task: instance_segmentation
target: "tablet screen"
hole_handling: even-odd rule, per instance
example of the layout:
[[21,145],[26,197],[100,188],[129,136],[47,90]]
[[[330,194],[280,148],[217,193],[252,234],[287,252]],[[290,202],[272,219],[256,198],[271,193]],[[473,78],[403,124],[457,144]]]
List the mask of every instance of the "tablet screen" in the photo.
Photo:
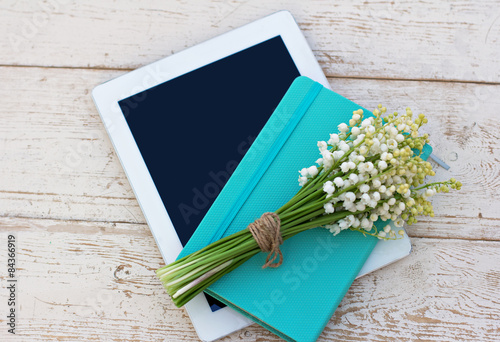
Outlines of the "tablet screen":
[[[295,78],[300,75],[281,37],[277,36],[268,40],[156,86],[118,102],[180,240],[185,245],[199,224],[228,179],[268,119]],[[207,298],[213,311],[221,307],[213,298]]]

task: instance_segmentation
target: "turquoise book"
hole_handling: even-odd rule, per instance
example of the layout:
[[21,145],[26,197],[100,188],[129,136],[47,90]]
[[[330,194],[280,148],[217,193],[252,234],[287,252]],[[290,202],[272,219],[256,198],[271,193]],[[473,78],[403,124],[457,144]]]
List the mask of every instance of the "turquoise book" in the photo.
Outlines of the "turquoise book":
[[[348,230],[334,236],[326,229],[319,227],[299,234],[285,241],[281,248],[283,255],[283,264],[277,268],[262,269],[267,253],[259,253],[237,269],[224,276],[205,291],[209,294],[287,341],[316,341],[346,293],[377,242],[376,238]],[[320,156],[317,147],[317,140],[329,140],[329,133],[336,133],[338,124],[349,121],[353,111],[362,108],[367,116],[371,114],[367,110],[306,77],[301,76],[295,80],[217,198],[197,229],[181,253],[179,258],[196,251],[223,237],[244,229],[265,212],[273,212],[286,203],[300,188],[297,181],[300,169],[313,165]],[[430,146],[425,148],[423,158],[430,154]]]

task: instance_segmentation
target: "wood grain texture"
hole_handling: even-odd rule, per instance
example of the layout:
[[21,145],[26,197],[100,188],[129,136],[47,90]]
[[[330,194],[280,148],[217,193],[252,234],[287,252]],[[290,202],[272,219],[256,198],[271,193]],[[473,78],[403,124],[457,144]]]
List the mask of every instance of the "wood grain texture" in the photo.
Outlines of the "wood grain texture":
[[[7,216],[111,222],[146,223],[90,96],[90,90],[96,85],[123,72],[115,71],[38,68],[5,68],[0,68],[0,94],[2,98],[0,122],[1,149],[0,178],[0,216]],[[332,89],[367,108],[374,108],[381,101],[389,108],[400,110],[407,106],[429,115],[432,124],[429,128],[435,152],[451,166],[450,172],[436,167],[438,180],[455,176],[464,183],[463,191],[457,193],[441,194],[434,199],[437,215],[434,219],[425,218],[409,229],[409,235],[450,238],[500,240],[499,219],[500,184],[499,179],[500,165],[498,157],[500,124],[495,111],[490,109],[500,107],[500,86],[461,83],[341,79],[331,78]],[[26,101],[19,101],[20,92]]]
[[[498,242],[451,240],[440,240],[413,238],[413,252],[410,257],[363,278],[353,284],[322,336],[332,340],[353,341],[367,340],[373,341],[497,341],[500,337],[500,251]],[[363,328],[367,323],[370,327],[369,332]]]
[[130,69],[139,67],[184,49],[279,10],[286,9],[293,14],[326,73],[330,76],[408,79],[422,79],[500,82],[500,66],[498,62],[500,47],[500,4],[499,0],[461,1],[450,0],[437,2],[401,0],[363,1],[334,1],[325,0],[303,1],[275,0],[150,1],[146,2],[120,1],[119,5],[111,0],[87,3],[64,0],[41,1],[34,4],[26,0],[16,2],[8,0],[0,4],[0,32],[4,33],[0,41],[0,64]]
[[[154,270],[163,263],[147,225],[140,224],[84,222],[41,219],[0,218],[0,234],[15,233],[18,241],[19,287],[20,318],[17,341],[72,341],[77,339],[111,341],[198,341],[197,336],[184,310],[175,308],[154,275]],[[497,341],[500,335],[500,242],[425,239],[414,238],[413,254],[402,261],[356,280],[318,341],[417,341]],[[221,340],[226,341],[280,341],[274,335],[256,324]],[[5,246],[1,246],[0,263],[5,264]],[[7,338],[5,329],[0,329],[0,340]]]
[[[454,176],[464,182],[462,192],[436,195],[434,202],[436,217],[423,219],[407,229],[413,241],[413,253],[404,260],[356,280],[318,341],[500,341],[500,165],[499,161],[500,53],[500,0],[456,1],[363,0],[347,1],[238,0],[118,2],[111,0],[80,2],[65,0],[17,1],[0,1],[0,247],[0,267],[6,267],[6,235],[15,233],[18,243],[18,335],[13,338],[5,330],[5,271],[0,271],[0,341],[199,341],[185,310],[175,308],[153,273],[163,262],[89,94],[98,84],[281,9],[288,9],[294,15],[335,91],[365,107],[373,108],[380,102],[395,111],[409,106],[417,113],[427,113],[433,125],[428,128],[435,153],[451,166],[451,170],[436,169],[438,180]],[[255,324],[222,339],[226,342],[281,341],[276,336]]]

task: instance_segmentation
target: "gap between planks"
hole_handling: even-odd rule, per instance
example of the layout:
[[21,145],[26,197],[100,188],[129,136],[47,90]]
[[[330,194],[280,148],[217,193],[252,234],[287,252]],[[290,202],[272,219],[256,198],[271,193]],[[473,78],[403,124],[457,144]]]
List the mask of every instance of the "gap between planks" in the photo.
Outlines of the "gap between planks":
[[[500,85],[500,82],[473,81],[473,80],[443,79],[417,78],[399,78],[381,77],[359,76],[352,76],[330,75],[324,75],[330,79],[340,79],[363,80],[388,81],[392,81],[396,82],[400,81],[417,82],[425,82],[448,83],[467,84],[490,85]],[[0,68],[28,68],[51,69],[55,69],[84,70],[109,71],[118,71],[129,72],[145,66],[147,65],[138,66],[137,68],[120,68],[114,67],[92,66],[55,66],[33,65],[0,64]]]
[[[90,223],[114,224],[118,224],[136,226],[143,226],[148,228],[147,231],[151,233],[147,224],[148,223],[137,222],[119,221],[93,220],[86,219],[60,218],[56,218],[46,217],[48,218],[29,216],[16,216],[0,215],[0,219],[18,219],[51,221],[59,222]],[[452,241],[450,240],[465,241],[469,241],[496,242],[500,242],[500,239],[491,238],[487,238],[477,239],[469,237],[458,237],[436,236],[431,235],[421,236],[414,235],[407,231],[407,232],[411,239],[443,240]]]

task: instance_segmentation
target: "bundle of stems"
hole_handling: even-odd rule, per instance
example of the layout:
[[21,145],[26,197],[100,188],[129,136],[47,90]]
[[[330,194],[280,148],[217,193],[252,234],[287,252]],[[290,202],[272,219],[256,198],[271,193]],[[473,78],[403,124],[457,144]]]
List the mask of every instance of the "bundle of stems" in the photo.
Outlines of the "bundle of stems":
[[[335,235],[346,229],[353,230],[382,239],[400,239],[404,233],[403,229],[396,232],[388,225],[378,232],[374,222],[378,220],[387,221],[392,220],[398,228],[405,222],[412,224],[417,222],[417,215],[434,216],[432,205],[427,199],[438,192],[448,192],[450,188],[460,190],[461,183],[452,178],[447,181],[424,184],[424,178],[435,175],[430,164],[419,157],[424,145],[429,141],[427,133],[420,137],[418,129],[428,121],[422,113],[415,119],[409,107],[401,117],[395,112],[382,118],[386,111],[380,104],[371,117],[363,119],[363,110],[354,111],[349,123],[338,124],[338,133],[331,134],[329,141],[318,141],[318,148],[322,157],[313,166],[300,170],[299,180],[300,190],[284,205],[273,213],[265,213],[262,218],[251,224],[245,229],[223,238],[156,271],[157,275],[177,307],[181,307],[213,283],[264,249],[260,239],[252,229],[253,225],[260,225],[265,215],[268,222],[272,221],[278,233],[279,244],[299,233],[312,228],[323,227]],[[274,240],[269,242],[272,247],[264,250],[269,253],[264,267],[278,267],[283,260],[279,246]],[[270,235],[265,232],[264,240]]]
[[[223,238],[194,253],[188,255],[158,270],[157,274],[178,308],[189,302],[195,296],[223,276],[241,265],[261,250],[250,231],[247,227],[243,230]],[[325,225],[331,222],[335,222],[353,213],[347,211],[324,215],[323,207],[325,200],[321,198],[322,186],[318,177],[318,182],[312,182],[302,189],[287,203],[275,212],[279,216],[281,223],[280,231],[283,241],[299,233],[309,229]],[[273,254],[271,261],[278,256]]]

